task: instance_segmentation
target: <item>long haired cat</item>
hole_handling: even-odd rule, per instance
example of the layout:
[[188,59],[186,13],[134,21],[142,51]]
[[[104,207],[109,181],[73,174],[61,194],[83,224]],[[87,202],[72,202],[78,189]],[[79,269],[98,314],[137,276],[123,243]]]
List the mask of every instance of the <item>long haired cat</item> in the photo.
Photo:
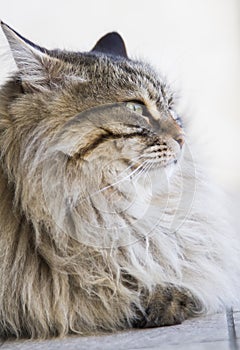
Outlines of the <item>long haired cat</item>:
[[18,69],[2,87],[0,93],[0,335],[43,338],[71,333],[90,334],[136,327],[155,327],[180,323],[189,317],[220,310],[237,302],[240,284],[240,247],[221,206],[221,197],[195,162],[183,122],[175,111],[174,96],[167,84],[149,64],[128,58],[123,39],[116,33],[110,33],[100,39],[90,52],[72,52],[42,48],[29,41],[2,22],[1,26],[7,38]]

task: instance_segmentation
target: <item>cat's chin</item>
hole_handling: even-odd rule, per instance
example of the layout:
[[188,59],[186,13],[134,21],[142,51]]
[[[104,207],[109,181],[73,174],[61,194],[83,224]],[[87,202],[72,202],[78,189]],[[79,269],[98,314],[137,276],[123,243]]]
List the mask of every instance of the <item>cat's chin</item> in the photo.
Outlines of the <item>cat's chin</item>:
[[156,173],[156,176],[164,176],[168,179],[169,179],[173,176],[175,171],[176,171],[177,166],[175,162],[172,162],[167,165],[159,167],[152,171],[154,172],[152,173]]
[[147,172],[145,179],[141,179],[141,181],[144,181],[145,185],[148,184],[149,188],[151,188],[152,195],[153,193],[157,193],[164,192],[168,191],[171,181],[173,177],[177,170],[177,163],[173,161],[167,165],[157,165],[151,168],[152,169]]
[[151,175],[153,176],[157,176],[159,179],[159,176],[164,176],[169,179],[170,178],[171,178],[173,174],[177,167],[177,160],[173,160],[169,162],[168,163],[163,165],[164,164],[155,163],[153,167],[151,167],[149,173],[153,174]]

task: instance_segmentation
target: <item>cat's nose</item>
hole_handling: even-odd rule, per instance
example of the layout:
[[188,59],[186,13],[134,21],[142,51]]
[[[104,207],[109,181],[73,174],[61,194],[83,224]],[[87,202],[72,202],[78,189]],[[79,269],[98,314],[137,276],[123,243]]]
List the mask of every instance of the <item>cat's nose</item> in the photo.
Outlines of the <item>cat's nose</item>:
[[181,148],[182,148],[185,141],[184,136],[183,134],[179,134],[175,139],[178,143],[180,147]]

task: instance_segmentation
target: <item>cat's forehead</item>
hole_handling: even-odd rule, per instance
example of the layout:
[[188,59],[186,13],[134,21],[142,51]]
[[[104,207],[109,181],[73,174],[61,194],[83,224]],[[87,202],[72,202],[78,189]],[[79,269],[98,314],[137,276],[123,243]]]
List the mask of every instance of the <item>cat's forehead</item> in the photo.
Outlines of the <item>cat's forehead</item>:
[[75,52],[56,50],[54,50],[49,52],[51,56],[57,58],[63,62],[69,70],[69,65],[75,74],[83,74],[89,78],[92,82],[99,83],[107,81],[112,81],[113,84],[117,83],[119,87],[133,89],[133,85],[137,89],[147,89],[152,99],[159,99],[160,94],[163,99],[172,94],[171,90],[165,80],[155,70],[149,63],[138,60],[133,60],[128,58],[106,55],[96,52]]
[[39,46],[30,41],[19,34],[5,23],[0,23],[8,40],[14,58],[18,68],[18,80],[21,81],[25,88],[25,92],[41,91],[48,94],[53,91],[73,93],[73,87],[75,94],[79,95],[80,89],[82,95],[94,100],[101,97],[102,101],[107,98],[115,102],[131,100],[139,100],[147,105],[152,101],[160,108],[168,105],[169,96],[171,92],[164,80],[155,71],[150,64],[140,61],[130,59],[127,53],[124,41],[120,35],[115,32],[109,33],[100,39],[91,51],[87,52],[74,52],[62,50],[49,50]]
[[154,69],[150,64],[143,61],[137,60],[133,60],[129,58],[119,57],[121,56],[108,55],[96,52],[74,52],[63,50],[52,50],[48,51],[50,55],[61,60],[66,63],[69,63],[76,66],[92,69],[98,68],[106,71],[106,69],[113,70],[119,69],[129,75],[142,74],[144,77],[156,82],[162,82],[159,76]]

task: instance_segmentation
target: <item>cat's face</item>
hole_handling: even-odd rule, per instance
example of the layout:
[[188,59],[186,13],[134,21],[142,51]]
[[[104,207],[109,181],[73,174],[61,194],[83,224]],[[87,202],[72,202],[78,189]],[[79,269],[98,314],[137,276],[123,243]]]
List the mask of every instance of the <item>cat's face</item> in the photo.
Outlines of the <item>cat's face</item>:
[[87,53],[74,53],[57,50],[49,51],[35,45],[22,37],[6,25],[1,24],[11,46],[12,52],[19,70],[10,85],[12,100],[8,101],[9,118],[12,118],[11,130],[15,151],[29,159],[38,152],[41,144],[45,145],[44,153],[47,147],[54,148],[66,155],[68,167],[81,169],[87,164],[96,164],[103,169],[110,166],[110,172],[114,173],[114,166],[122,172],[124,168],[132,170],[146,168],[150,171],[157,168],[161,169],[177,163],[184,141],[182,125],[174,110],[173,95],[167,86],[149,65],[128,59],[124,44],[120,36],[115,33],[108,34],[97,43],[93,50]]

